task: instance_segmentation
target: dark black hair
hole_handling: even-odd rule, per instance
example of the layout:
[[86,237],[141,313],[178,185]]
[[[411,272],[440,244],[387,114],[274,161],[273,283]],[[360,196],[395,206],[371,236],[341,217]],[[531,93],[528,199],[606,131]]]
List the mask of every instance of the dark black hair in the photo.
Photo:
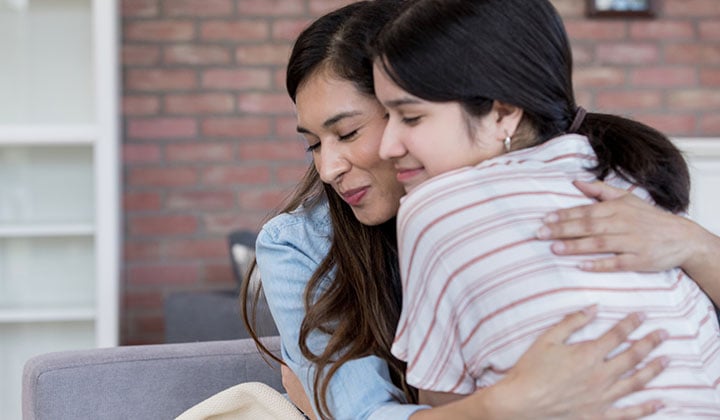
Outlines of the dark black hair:
[[[491,110],[493,99],[523,108],[523,122],[530,126],[536,137],[532,144],[539,144],[568,131],[577,112],[572,83],[572,56],[568,38],[560,16],[549,0],[418,0],[406,3],[392,23],[386,26],[373,44],[374,54],[380,57],[386,72],[398,86],[413,95],[434,102],[458,101],[471,115],[482,116]],[[647,125],[614,115],[589,113],[575,132],[587,136],[598,158],[598,165],[590,170],[602,181],[612,170],[627,180],[645,188],[659,206],[674,212],[686,210],[689,203],[690,180],[686,163],[682,155],[666,136]]]

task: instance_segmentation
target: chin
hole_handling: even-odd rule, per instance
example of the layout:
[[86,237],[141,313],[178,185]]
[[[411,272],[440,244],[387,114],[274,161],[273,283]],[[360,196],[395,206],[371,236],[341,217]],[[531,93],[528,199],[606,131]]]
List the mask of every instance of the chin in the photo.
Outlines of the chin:
[[357,220],[361,223],[368,226],[376,226],[384,223],[390,220],[395,214],[368,214],[367,212],[359,211],[353,211],[354,214]]

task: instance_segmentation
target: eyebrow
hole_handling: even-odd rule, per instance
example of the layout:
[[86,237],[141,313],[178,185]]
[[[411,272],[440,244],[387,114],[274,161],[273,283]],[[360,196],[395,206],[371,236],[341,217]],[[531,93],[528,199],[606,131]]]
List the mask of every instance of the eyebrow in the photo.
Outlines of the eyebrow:
[[[323,125],[324,128],[329,128],[336,124],[340,121],[344,119],[363,114],[359,111],[350,111],[346,112],[340,113],[331,117],[324,122]],[[301,126],[297,126],[297,132],[303,134],[313,134],[309,130]]]
[[420,104],[421,102],[420,100],[415,98],[406,97],[404,98],[390,100],[384,103],[384,106],[388,108],[396,108],[403,105],[414,104]]

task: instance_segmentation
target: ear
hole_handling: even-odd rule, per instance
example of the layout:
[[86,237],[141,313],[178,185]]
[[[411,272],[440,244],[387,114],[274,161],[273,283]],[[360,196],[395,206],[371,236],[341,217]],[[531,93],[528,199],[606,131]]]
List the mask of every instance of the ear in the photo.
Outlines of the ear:
[[523,116],[523,109],[514,105],[496,100],[493,103],[492,113],[496,116],[496,127],[501,139],[508,135],[512,136],[515,132]]

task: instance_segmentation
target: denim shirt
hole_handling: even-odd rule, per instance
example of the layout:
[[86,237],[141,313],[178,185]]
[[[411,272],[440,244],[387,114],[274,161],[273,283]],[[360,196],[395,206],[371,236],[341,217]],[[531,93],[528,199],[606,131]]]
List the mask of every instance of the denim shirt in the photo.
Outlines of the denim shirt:
[[[303,357],[298,344],[301,323],[305,315],[304,302],[304,293],[310,278],[329,250],[332,232],[327,203],[321,203],[310,209],[303,208],[276,216],[263,226],[256,243],[256,255],[260,276],[269,307],[281,337],[282,358],[301,381],[307,394],[312,396],[315,366]],[[380,357],[368,356],[345,363],[336,371],[329,385],[327,399],[332,417],[336,419],[407,419],[411,414],[425,406],[405,404],[396,400],[396,396],[403,396],[401,390],[394,386],[390,378],[387,364]],[[309,348],[315,353],[319,353],[329,340],[327,335],[314,331],[308,339]],[[311,396],[313,407],[317,411]]]

